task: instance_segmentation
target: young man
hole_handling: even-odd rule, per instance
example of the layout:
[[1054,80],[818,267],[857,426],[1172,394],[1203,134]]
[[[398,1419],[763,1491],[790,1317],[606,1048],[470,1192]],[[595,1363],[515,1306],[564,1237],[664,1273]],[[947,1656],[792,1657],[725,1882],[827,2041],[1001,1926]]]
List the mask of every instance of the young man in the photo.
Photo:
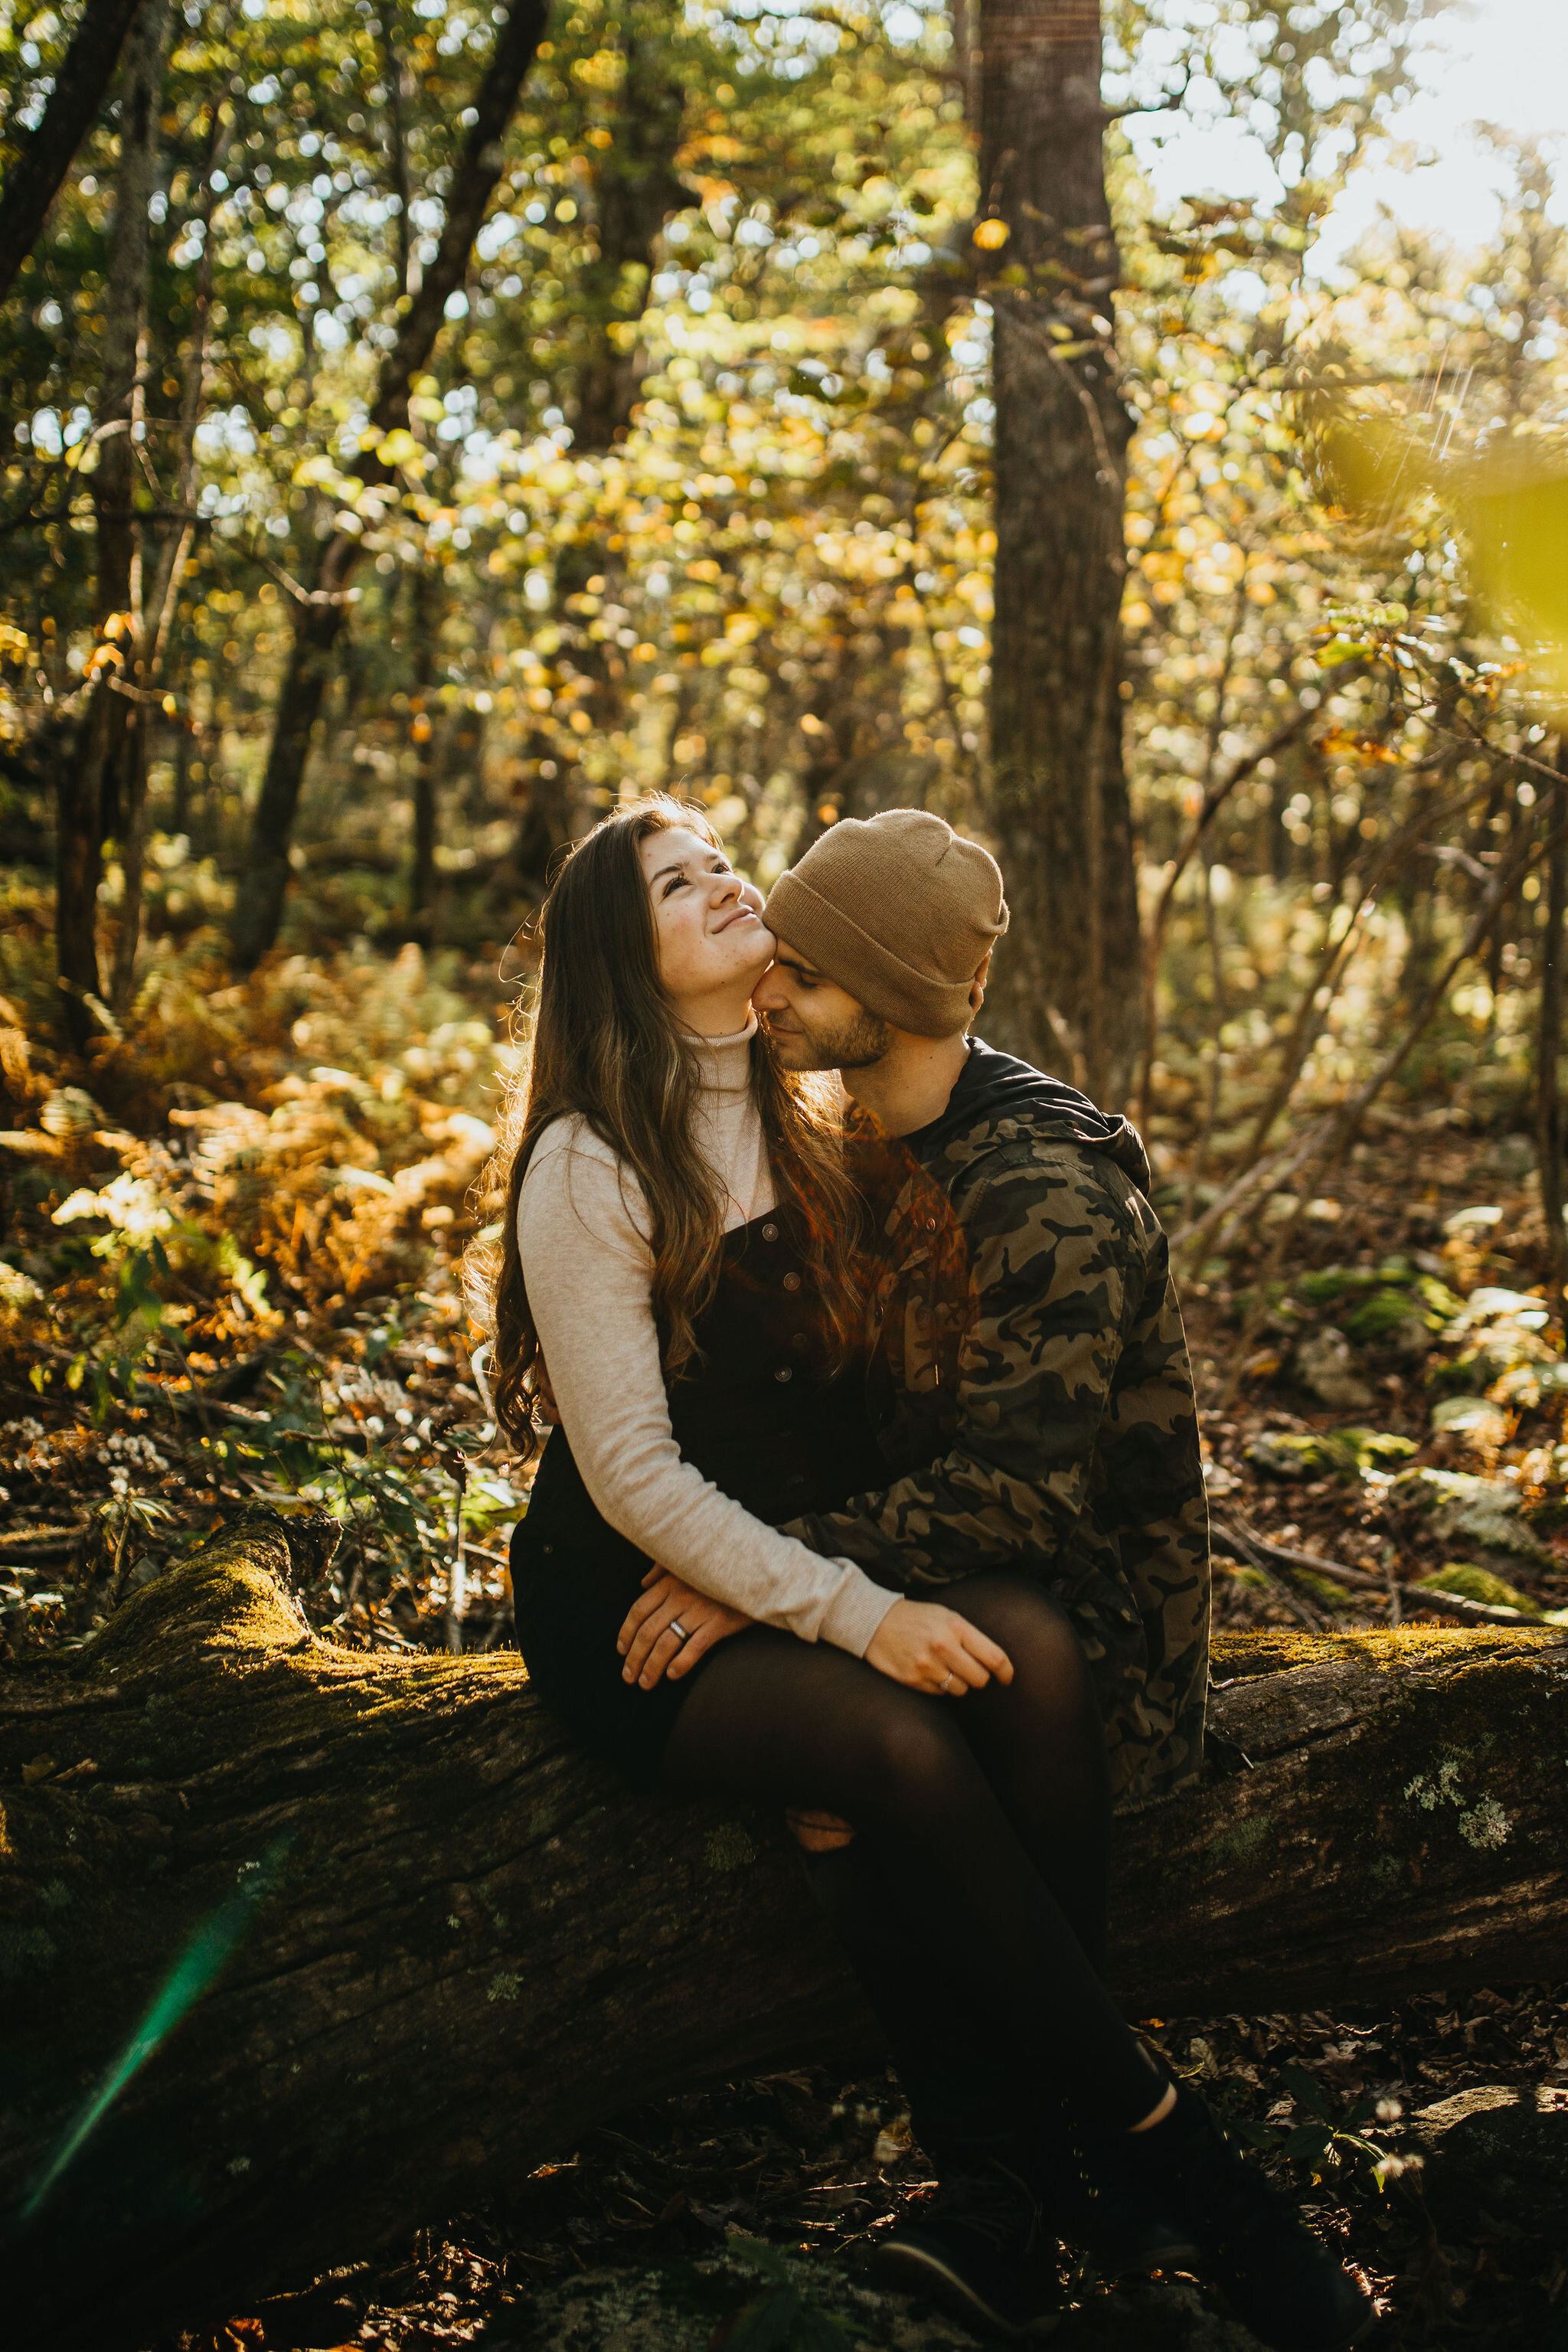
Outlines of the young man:
[[[928,812],[898,811],[835,824],[775,886],[763,912],[779,950],[754,999],[785,1067],[838,1071],[854,1107],[849,1137],[875,1215],[873,1408],[889,1472],[887,1486],[787,1531],[922,1598],[980,1570],[1005,1567],[1040,1581],[1068,1616],[1090,1665],[1106,1734],[1110,1794],[1126,1802],[1173,1791],[1200,1769],[1207,1675],[1208,1545],[1195,1399],[1164,1234],[1146,1195],[1149,1165],[1134,1130],[1069,1087],[967,1034],[1007,912],[995,861]],[[1020,2090],[1008,2052],[996,2050],[973,1986],[902,1983],[889,1965],[889,1894],[847,1826],[816,1820],[799,1827],[813,1887],[877,2000],[922,2142],[942,2178],[942,2193],[887,2250],[909,2275],[990,2323],[1023,2332],[1048,2315],[1052,2286],[1035,2251],[1036,2200],[1046,2209],[1044,2234],[1088,2244],[1102,2268],[1200,2263],[1264,2341],[1309,2352],[1352,2340],[1371,2307],[1294,2214],[1184,2104],[1147,2132],[1189,2181],[1173,2209],[1143,2192],[1131,2164],[1124,2193],[1085,2196],[1070,2117],[1019,2121]],[[685,1664],[744,1621],[658,1575],[622,1630],[629,1674]],[[1079,1934],[1092,1960],[1103,1962],[1103,1875]]]
[[883,1214],[878,1371],[889,1459],[909,1467],[884,1493],[796,1531],[819,1549],[920,1593],[984,1567],[1011,1565],[1042,1580],[1073,1620],[1094,1671],[1106,1724],[1114,1798],[1145,1798],[1177,1788],[1199,1769],[1206,1689],[1209,1580],[1207,1525],[1192,1374],[1162,1225],[1147,1201],[1148,1160],[1133,1129],[1074,1090],[967,1035],[1007,913],[995,862],[929,813],[897,811],[834,825],[774,887],[763,915],[781,944],[756,999],[780,1057],[789,1068],[838,1068],[851,1099],[902,1148],[887,1154],[895,1192]]
[[[1146,1197],[1148,1163],[1135,1131],[1072,1088],[970,1037],[994,942],[1007,927],[1000,871],[989,855],[928,812],[895,811],[835,824],[774,887],[763,915],[780,947],[754,1000],[786,1068],[837,1071],[865,1121],[858,1156],[877,1214],[873,1399],[890,1480],[844,1511],[793,1523],[790,1533],[922,1598],[984,1568],[1010,1567],[1040,1580],[1069,1615],[1092,1668],[1107,1729],[1112,1796],[1120,1801],[1164,1794],[1194,1776],[1201,1763],[1210,1604],[1207,1527],[1192,1375],[1163,1229]],[[635,1614],[644,1639],[679,1608],[654,1610],[650,1595]]]

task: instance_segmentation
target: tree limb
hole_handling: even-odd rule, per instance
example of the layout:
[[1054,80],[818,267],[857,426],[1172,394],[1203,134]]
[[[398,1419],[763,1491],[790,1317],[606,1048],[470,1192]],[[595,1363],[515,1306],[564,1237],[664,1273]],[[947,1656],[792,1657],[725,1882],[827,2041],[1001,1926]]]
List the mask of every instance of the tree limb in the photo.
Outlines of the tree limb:
[[116,68],[129,29],[142,0],[87,0],[60,67],[42,118],[9,171],[0,198],[0,300],[4,300],[41,235],[48,210],[102,101]]

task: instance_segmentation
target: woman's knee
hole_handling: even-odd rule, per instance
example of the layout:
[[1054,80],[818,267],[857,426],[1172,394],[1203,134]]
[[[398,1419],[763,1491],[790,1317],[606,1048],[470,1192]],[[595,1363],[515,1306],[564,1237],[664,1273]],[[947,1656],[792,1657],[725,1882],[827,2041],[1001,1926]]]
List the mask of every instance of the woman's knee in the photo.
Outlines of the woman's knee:
[[976,1768],[954,1712],[962,1702],[940,1699],[893,1687],[867,1713],[858,1729],[852,1774],[863,1795],[863,1811],[888,1818],[907,1812],[925,1812],[955,1794]]
[[1016,1666],[1021,1659],[1014,1652],[1062,1662],[1082,1660],[1082,1644],[1069,1617],[1058,1601],[1020,1571],[996,1570],[981,1573],[951,1589],[948,1603],[1005,1649]]

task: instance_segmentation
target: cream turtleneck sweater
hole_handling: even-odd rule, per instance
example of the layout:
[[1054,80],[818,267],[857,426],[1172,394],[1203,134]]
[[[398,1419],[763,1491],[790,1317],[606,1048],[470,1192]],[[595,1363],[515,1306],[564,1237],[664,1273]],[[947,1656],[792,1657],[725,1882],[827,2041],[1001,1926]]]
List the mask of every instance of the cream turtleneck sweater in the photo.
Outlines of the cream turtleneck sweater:
[[[554,1120],[535,1146],[520,1200],[517,1226],[528,1297],[561,1418],[586,1489],[604,1518],[640,1549],[700,1591],[759,1620],[861,1655],[897,1597],[848,1561],[825,1558],[754,1517],[682,1458],[672,1433],[653,1311],[646,1204],[637,1178],[579,1117]],[[776,1199],[749,1076],[755,1017],[733,1036],[700,1040],[698,1141],[729,1197],[727,1232],[765,1214]]]

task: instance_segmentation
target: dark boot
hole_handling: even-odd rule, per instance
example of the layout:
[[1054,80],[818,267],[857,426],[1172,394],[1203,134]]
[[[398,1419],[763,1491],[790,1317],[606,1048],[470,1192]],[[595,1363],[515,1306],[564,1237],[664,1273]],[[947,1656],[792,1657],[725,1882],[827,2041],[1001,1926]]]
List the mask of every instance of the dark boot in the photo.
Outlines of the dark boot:
[[1369,2331],[1377,2315],[1370,2298],[1306,2225],[1292,2203],[1231,2143],[1202,2098],[1184,2084],[1170,2116],[1142,2133],[1085,2135],[1089,2168],[1120,2196],[1140,2197],[1189,2239],[1197,2274],[1222,2291],[1243,2325],[1274,2352],[1342,2352]]
[[1060,2318],[1063,2294],[1053,2245],[1042,2237],[1038,2207],[1024,2179],[1005,2159],[1022,2151],[1012,2144],[1002,2154],[991,2142],[974,2141],[926,2148],[940,2174],[939,2187],[907,2208],[892,2235],[877,2248],[877,2270],[894,2288],[924,2294],[963,2324],[1014,2338],[1048,2334]]
[[1197,2251],[1192,2233],[1163,2211],[1159,2198],[1126,2168],[1095,2162],[1065,2109],[1055,2100],[1047,2102],[1035,2123],[1022,2169],[1042,2209],[1042,2229],[1088,2257],[1094,2269],[1107,2279],[1193,2267]]

